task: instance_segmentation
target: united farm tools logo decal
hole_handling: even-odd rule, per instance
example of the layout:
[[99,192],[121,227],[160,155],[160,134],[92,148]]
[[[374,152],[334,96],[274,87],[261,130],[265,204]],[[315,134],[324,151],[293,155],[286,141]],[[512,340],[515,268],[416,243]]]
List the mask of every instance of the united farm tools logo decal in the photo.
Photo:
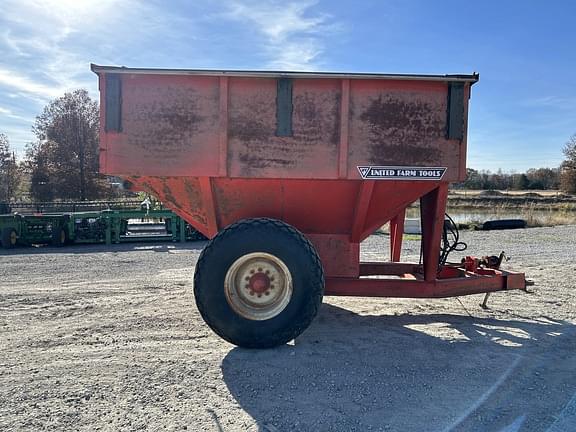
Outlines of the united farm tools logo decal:
[[358,166],[358,171],[363,179],[372,180],[400,180],[404,179],[417,180],[441,180],[446,170],[446,167],[405,167],[383,166]]

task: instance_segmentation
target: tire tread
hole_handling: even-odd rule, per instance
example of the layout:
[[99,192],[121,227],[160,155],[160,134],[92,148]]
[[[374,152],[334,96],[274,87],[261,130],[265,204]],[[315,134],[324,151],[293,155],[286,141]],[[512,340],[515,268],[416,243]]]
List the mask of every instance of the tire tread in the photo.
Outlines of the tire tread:
[[322,301],[324,290],[324,272],[319,256],[310,241],[299,231],[290,225],[280,220],[268,218],[241,219],[221,231],[212,239],[208,243],[202,251],[198,259],[194,276],[194,292],[198,308],[207,325],[223,338],[232,343],[238,343],[229,339],[223,334],[217,331],[217,325],[210,318],[210,314],[206,313],[209,307],[200,300],[197,289],[199,285],[199,269],[205,268],[205,263],[215,251],[227,242],[231,236],[247,230],[254,230],[261,227],[266,228],[270,226],[285,233],[311,258],[313,279],[310,284],[313,289],[296,327],[289,328],[282,332],[277,333],[274,341],[264,345],[255,341],[251,343],[243,343],[242,346],[248,348],[268,348],[287,342],[303,332],[309,325],[317,313]]

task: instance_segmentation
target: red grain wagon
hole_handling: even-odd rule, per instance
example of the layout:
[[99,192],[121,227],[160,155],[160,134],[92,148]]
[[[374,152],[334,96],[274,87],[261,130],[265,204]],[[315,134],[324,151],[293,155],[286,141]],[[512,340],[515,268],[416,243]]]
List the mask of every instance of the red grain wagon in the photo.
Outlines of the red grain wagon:
[[[440,258],[448,184],[465,179],[468,102],[471,87],[479,75],[421,75],[142,69],[91,65],[99,77],[101,104],[100,172],[120,177],[136,188],[150,192],[210,239],[195,268],[194,287],[197,305],[207,324],[224,339],[244,347],[269,347],[288,342],[306,329],[316,314],[323,295],[403,297],[446,297],[526,287],[524,275],[499,270],[499,261],[470,259],[453,265]],[[405,208],[420,199],[422,230],[422,263],[399,263]],[[359,243],[385,223],[390,222],[390,262],[364,263],[359,260]]]

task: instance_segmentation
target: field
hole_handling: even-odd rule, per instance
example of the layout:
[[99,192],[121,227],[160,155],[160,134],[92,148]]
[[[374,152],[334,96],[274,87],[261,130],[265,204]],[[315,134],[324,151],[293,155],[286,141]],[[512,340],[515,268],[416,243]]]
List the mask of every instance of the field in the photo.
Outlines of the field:
[[[466,253],[481,255],[505,250],[511,258],[506,267],[524,271],[537,282],[530,293],[514,292],[492,294],[486,311],[479,307],[482,295],[439,300],[412,300],[327,297],[313,325],[290,345],[266,351],[239,349],[219,339],[204,325],[195,307],[192,289],[194,264],[204,243],[97,246],[17,249],[0,253],[0,431],[65,430],[322,431],[576,431],[576,250],[576,226],[496,232],[464,231],[461,236],[471,246]],[[387,235],[372,236],[361,247],[364,260],[385,259],[388,240]],[[418,242],[408,240],[403,258],[417,261],[419,252]]]
[[460,189],[458,190],[451,190],[450,193],[454,195],[474,196],[489,195],[494,192],[499,195],[526,196],[536,197],[534,195],[538,195],[542,197],[558,197],[563,195],[562,191],[556,190],[498,190],[494,191],[484,190],[468,190]]
[[503,191],[481,190],[451,190],[449,196],[448,203],[448,207],[453,209],[498,208],[502,210],[541,210],[558,212],[562,212],[574,215],[576,211],[576,196],[562,193],[559,191]]

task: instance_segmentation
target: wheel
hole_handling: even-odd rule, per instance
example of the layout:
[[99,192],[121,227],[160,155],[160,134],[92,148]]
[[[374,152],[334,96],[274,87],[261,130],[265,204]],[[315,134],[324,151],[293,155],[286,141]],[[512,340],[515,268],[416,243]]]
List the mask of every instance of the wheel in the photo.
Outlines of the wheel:
[[66,229],[62,227],[58,227],[52,230],[52,245],[54,246],[61,247],[65,245],[68,241],[68,233]]
[[324,289],[324,278],[322,266],[314,247],[299,231],[282,221],[265,218],[238,221],[221,231],[206,246],[199,257],[194,276],[194,290],[197,307],[204,320],[212,330],[224,339],[238,346],[249,348],[268,348],[287,343],[302,333],[312,322],[322,301]]
[[18,238],[16,230],[12,228],[7,227],[2,230],[2,240],[1,238],[2,247],[7,249],[10,248],[14,248],[17,244],[17,240]]

